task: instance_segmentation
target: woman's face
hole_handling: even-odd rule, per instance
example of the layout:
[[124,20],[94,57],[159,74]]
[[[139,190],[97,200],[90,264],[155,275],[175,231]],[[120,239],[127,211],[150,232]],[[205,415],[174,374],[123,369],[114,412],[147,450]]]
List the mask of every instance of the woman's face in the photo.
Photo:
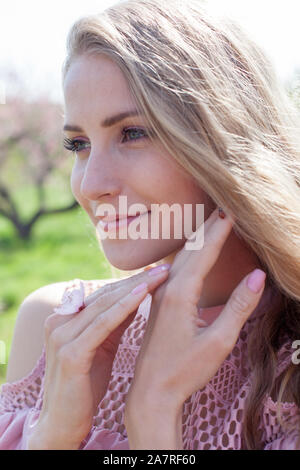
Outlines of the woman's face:
[[[80,56],[71,65],[65,78],[64,86],[65,106],[65,138],[77,141],[71,178],[71,187],[75,198],[89,216],[96,228],[99,220],[95,215],[97,210],[108,203],[119,214],[119,196],[126,196],[128,214],[132,213],[130,206],[137,203],[145,205],[146,210],[151,210],[151,205],[167,204],[169,208],[175,203],[180,205],[183,214],[184,203],[193,207],[192,227],[193,231],[197,228],[195,213],[196,204],[203,204],[206,199],[205,194],[188,174],[181,169],[178,164],[158,142],[152,143],[147,136],[147,124],[142,115],[130,116],[115,122],[105,122],[117,115],[135,110],[136,106],[123,74],[117,65],[105,56],[98,57]],[[149,237],[134,239],[129,237],[122,239],[117,236],[113,238],[106,237],[101,239],[102,247],[109,262],[118,269],[131,270],[140,268],[167,258],[168,262],[182,248],[186,239],[182,228],[182,238],[175,238],[171,216],[170,237],[164,238],[160,234],[158,238],[151,238],[151,213],[141,217],[148,217],[149,227]],[[210,214],[204,213],[205,218]]]

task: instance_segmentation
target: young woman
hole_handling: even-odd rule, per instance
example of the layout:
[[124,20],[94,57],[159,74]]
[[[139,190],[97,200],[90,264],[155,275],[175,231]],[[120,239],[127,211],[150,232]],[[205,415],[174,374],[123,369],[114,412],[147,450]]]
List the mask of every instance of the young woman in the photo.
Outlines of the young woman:
[[[119,269],[140,272],[118,281],[75,281],[43,287],[26,298],[21,306],[15,330],[6,383],[1,391],[0,449],[299,449],[300,370],[295,359],[294,341],[300,339],[300,248],[299,119],[261,49],[230,19],[213,17],[198,1],[130,0],[118,3],[99,15],[78,19],[68,35],[68,53],[62,73],[65,100],[64,145],[75,155],[71,179],[72,193],[90,217],[109,263]],[[149,222],[152,233],[154,205],[192,207],[191,221],[195,239],[203,229],[204,242],[200,249],[187,249],[187,234],[177,238],[172,228],[170,237],[126,238],[103,237],[100,227],[121,229],[121,222],[105,226],[99,214],[107,203],[120,218],[135,215],[132,204],[141,204],[139,223]],[[204,224],[196,220],[197,204],[204,206]],[[129,209],[119,210],[120,198],[126,196]],[[124,225],[130,227],[134,220],[127,218]],[[158,272],[146,268],[157,263]]]

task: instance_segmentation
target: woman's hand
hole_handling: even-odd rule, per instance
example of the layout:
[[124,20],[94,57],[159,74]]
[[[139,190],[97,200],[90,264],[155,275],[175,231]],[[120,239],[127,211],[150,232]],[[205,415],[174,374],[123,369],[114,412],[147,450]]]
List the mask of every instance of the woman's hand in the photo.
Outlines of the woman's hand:
[[178,253],[170,270],[168,281],[157,289],[153,296],[150,314],[142,345],[136,362],[134,378],[126,398],[125,423],[131,449],[181,449],[181,414],[184,401],[196,391],[204,387],[213,377],[234,346],[243,325],[258,304],[263,290],[265,275],[261,270],[262,284],[258,293],[251,291],[247,285],[248,275],[240,283],[233,292],[218,318],[209,326],[199,318],[197,304],[201,296],[203,282],[215,263],[232,228],[234,222],[227,216],[222,220],[215,210],[204,224],[204,246],[199,250],[182,250]]
[[[110,378],[113,361],[122,335],[133,319],[139,306],[149,291],[153,291],[168,278],[168,269],[153,276],[149,276],[151,269],[126,279],[106,285],[94,293],[85,300],[86,307],[78,313],[71,315],[52,314],[47,319],[45,325],[46,366],[45,375],[43,404],[39,418],[30,440],[29,448],[42,449],[77,449],[90,430],[98,404],[105,394]],[[142,283],[146,283],[146,290],[134,295],[131,291]]]

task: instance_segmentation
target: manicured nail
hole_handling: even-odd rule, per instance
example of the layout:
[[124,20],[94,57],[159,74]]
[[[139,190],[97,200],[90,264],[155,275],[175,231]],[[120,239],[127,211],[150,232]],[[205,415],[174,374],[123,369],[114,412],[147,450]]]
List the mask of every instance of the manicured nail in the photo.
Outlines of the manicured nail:
[[209,325],[208,324],[205,320],[201,318],[197,318],[197,326],[201,327],[205,327]]
[[131,291],[131,294],[138,294],[142,292],[142,291],[146,291],[147,289],[147,283],[143,282],[145,283],[142,283],[136,287]]
[[218,214],[220,218],[224,219],[226,216],[226,215],[222,208],[220,206],[218,209],[219,214]]
[[255,293],[259,293],[261,289],[262,288],[266,277],[266,273],[263,271],[259,269],[255,269],[249,276],[247,280],[247,285],[250,290]]
[[148,275],[151,276],[155,276],[155,275],[168,270],[171,268],[171,265],[167,263],[166,264],[160,265],[153,268],[149,270]]

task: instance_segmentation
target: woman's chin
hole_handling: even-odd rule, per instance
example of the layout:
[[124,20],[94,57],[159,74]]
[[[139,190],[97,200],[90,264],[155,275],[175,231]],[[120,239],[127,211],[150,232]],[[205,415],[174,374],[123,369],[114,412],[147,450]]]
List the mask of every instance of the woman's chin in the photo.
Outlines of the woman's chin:
[[103,251],[108,262],[117,269],[127,271],[142,269],[157,263],[169,263],[171,265],[176,255],[181,249],[183,245],[183,241],[180,241],[180,246],[178,246],[178,240],[156,240],[148,241],[146,245],[145,242],[140,244],[136,240],[132,247],[127,246],[125,250],[125,245],[119,244],[114,242],[113,247],[107,239],[101,243]]

